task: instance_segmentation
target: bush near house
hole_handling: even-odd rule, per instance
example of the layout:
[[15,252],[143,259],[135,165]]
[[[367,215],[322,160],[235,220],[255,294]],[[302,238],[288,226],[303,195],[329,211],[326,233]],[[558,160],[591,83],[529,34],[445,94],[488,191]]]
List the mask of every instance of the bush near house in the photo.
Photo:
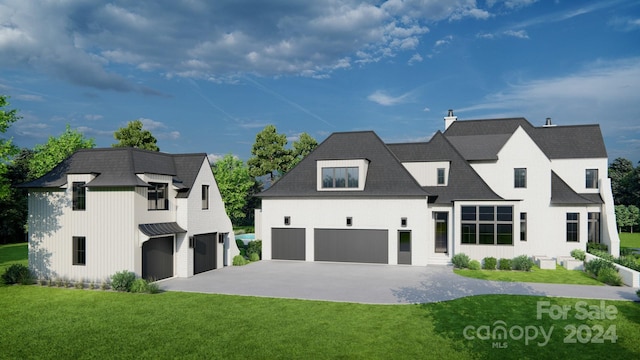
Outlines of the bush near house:
[[587,252],[592,253],[592,250],[595,250],[608,251],[608,247],[606,244],[598,243],[587,243]]
[[576,259],[582,261],[584,261],[586,257],[586,252],[580,249],[575,249],[570,252],[570,254],[571,256]]
[[488,270],[495,270],[497,265],[497,261],[496,258],[492,257],[485,257],[483,260],[483,269]]
[[260,240],[254,240],[249,242],[246,251],[247,256],[248,256],[251,261],[258,261],[252,259],[252,254],[257,254],[259,260],[261,259],[262,245],[262,241]]
[[33,283],[34,278],[31,272],[28,267],[22,264],[11,264],[5,271],[2,275],[1,279],[3,283],[8,285],[13,284],[21,284],[25,285]]
[[612,286],[622,286],[623,282],[621,277],[616,269],[604,268],[599,271],[597,278],[597,280]]
[[499,269],[502,270],[512,270],[512,261],[511,259],[501,258],[499,261]]
[[455,268],[468,268],[470,260],[469,256],[463,253],[457,253],[459,254],[455,254],[452,258],[452,264],[453,264]]
[[512,261],[512,266],[514,270],[527,271],[531,271],[534,265],[534,263],[532,259],[526,255],[522,255],[515,257]]
[[468,268],[471,270],[479,270],[481,269],[481,265],[479,261],[477,260],[470,260]]
[[136,279],[135,273],[125,270],[124,271],[118,272],[111,276],[111,286],[113,290],[125,292],[130,292],[133,284]]
[[243,255],[235,255],[232,262],[233,266],[242,266],[248,264],[248,262]]

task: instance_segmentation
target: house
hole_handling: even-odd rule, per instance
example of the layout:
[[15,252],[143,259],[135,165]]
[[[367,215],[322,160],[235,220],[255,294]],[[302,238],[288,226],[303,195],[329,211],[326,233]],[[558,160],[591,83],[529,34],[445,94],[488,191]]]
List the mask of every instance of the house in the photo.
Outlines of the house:
[[262,206],[257,223],[263,243],[263,258],[314,261],[327,261],[417,265],[448,264],[455,253],[463,253],[481,261],[484,257],[509,258],[522,255],[556,258],[569,255],[572,249],[585,249],[587,242],[605,243],[614,255],[618,254],[619,246],[610,181],[607,177],[608,159],[599,125],[554,126],[549,119],[544,126],[535,127],[524,118],[473,120],[460,120],[449,110],[444,132],[438,131],[428,142],[386,144],[372,131],[333,133],[300,163],[271,187],[261,193]]
[[28,219],[29,265],[39,278],[65,278],[77,280],[102,282],[118,271],[129,270],[144,278],[156,280],[172,277],[185,277],[231,264],[231,259],[239,253],[233,236],[232,225],[227,215],[206,154],[169,154],[130,148],[80,149],[42,177],[22,186],[28,189]]

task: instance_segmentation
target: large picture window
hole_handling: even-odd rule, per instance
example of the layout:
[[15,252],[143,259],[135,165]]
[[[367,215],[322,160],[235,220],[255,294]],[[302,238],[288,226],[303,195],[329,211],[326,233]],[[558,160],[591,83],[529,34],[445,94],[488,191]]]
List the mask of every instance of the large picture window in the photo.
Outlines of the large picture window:
[[72,259],[72,265],[86,265],[86,237],[75,237],[75,235],[72,239],[73,243],[72,246],[73,250]]
[[359,184],[359,172],[357,167],[326,167],[322,169],[322,188],[358,188]]
[[579,213],[566,213],[566,242],[579,242]]
[[85,182],[72,182],[72,209],[77,211],[78,210],[86,210],[86,193]]
[[513,206],[461,206],[461,244],[498,245],[513,245]]
[[148,190],[148,210],[168,210],[167,184],[163,183],[150,183],[150,187]]

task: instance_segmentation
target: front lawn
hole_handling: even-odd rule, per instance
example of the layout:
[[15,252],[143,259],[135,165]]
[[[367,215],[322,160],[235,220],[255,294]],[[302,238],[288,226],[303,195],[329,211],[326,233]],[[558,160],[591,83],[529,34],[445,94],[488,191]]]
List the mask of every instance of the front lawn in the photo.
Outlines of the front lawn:
[[0,245],[0,274],[4,273],[6,268],[11,265],[15,263],[23,264],[24,265],[28,265],[28,250],[27,243],[18,243],[12,244]]
[[623,247],[636,248],[640,248],[640,233],[621,233],[619,234],[620,240],[620,246]]
[[[0,288],[0,302],[2,306],[0,346],[2,358],[123,358],[148,359],[169,358],[192,359],[228,358],[247,359],[340,358],[457,359],[488,358],[511,359],[593,359],[614,358],[627,359],[640,357],[640,305],[632,302],[502,295],[476,296],[438,303],[415,305],[373,305],[172,292],[150,295],[34,286],[8,286]],[[581,319],[587,304],[615,309],[616,313],[608,311],[605,319]],[[507,331],[501,339],[486,339],[486,335],[503,328]],[[566,319],[554,317],[563,306],[569,310]],[[594,315],[605,315],[599,309]]]
[[590,276],[583,271],[568,270],[561,266],[556,266],[556,270],[542,270],[535,266],[529,272],[519,271],[483,270],[454,269],[454,273],[462,276],[479,279],[486,280],[513,282],[553,283],[560,284],[598,285],[604,285]]

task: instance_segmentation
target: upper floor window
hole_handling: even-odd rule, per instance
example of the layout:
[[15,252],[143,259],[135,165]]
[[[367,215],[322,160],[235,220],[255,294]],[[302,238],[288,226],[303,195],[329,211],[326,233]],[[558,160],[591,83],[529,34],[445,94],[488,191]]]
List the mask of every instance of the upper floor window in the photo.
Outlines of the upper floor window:
[[586,180],[586,188],[591,189],[597,189],[598,187],[598,169],[587,169],[585,174]]
[[148,210],[167,210],[168,208],[167,184],[163,183],[149,183],[150,187],[148,190]]
[[438,168],[437,171],[437,185],[445,185],[445,168]]
[[202,209],[204,210],[209,209],[209,185],[202,185]]
[[322,188],[358,188],[359,184],[359,174],[358,167],[322,167]]
[[86,210],[86,193],[85,182],[72,182],[72,210]]
[[527,169],[525,168],[515,168],[514,171],[514,187],[517,188],[526,188],[527,186]]

